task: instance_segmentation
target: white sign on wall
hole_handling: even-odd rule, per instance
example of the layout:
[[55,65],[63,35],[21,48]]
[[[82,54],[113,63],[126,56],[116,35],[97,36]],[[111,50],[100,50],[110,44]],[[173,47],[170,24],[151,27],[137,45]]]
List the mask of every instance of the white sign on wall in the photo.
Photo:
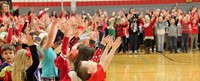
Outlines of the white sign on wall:
[[76,0],[71,0],[71,11],[76,11]]

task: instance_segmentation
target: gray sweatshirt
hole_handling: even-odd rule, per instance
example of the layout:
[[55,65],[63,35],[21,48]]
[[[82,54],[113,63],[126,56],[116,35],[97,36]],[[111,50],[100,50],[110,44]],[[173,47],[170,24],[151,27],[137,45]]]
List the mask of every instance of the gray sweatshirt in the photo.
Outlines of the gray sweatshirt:
[[173,36],[177,37],[178,33],[178,27],[177,29],[176,25],[171,25],[168,27],[169,31],[168,36]]
[[165,33],[165,29],[168,25],[169,24],[165,21],[161,22],[162,23],[158,22],[155,24],[156,29],[156,33],[159,35],[164,35]]

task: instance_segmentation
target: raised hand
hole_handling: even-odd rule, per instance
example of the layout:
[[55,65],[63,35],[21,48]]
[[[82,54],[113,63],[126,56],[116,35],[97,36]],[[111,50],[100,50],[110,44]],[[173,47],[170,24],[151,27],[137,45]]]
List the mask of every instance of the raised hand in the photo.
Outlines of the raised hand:
[[43,9],[46,11],[50,9],[48,8]]
[[73,28],[72,30],[71,26],[67,26],[66,28],[65,26],[65,30],[64,33],[65,37],[71,37],[73,33]]
[[111,37],[109,37],[109,40],[106,46],[106,47],[111,48],[114,42],[113,38]]
[[12,43],[15,44],[16,44],[17,41],[18,43],[18,39],[15,35],[13,36],[12,37]]
[[33,37],[31,35],[27,34],[26,36],[26,40],[27,40],[26,44],[29,46],[33,45],[34,43]]
[[95,40],[93,41],[97,42],[97,40],[99,33],[94,31],[93,31],[91,32],[90,33],[90,39]]
[[103,36],[101,43],[101,44],[105,45],[109,42],[110,38],[110,36],[105,36],[107,37]]
[[60,18],[55,18],[54,20],[53,18],[52,25],[57,25],[58,23],[59,21],[60,23]]
[[112,11],[111,16],[115,16],[115,11]]
[[117,37],[117,38],[113,44],[112,45],[112,49],[117,49],[121,44],[121,37]]

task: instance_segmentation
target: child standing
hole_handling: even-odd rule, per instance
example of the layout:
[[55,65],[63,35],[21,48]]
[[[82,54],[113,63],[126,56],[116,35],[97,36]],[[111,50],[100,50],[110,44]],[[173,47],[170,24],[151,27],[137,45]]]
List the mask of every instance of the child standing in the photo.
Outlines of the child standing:
[[165,28],[167,27],[167,23],[164,19],[163,21],[163,17],[160,16],[158,19],[158,22],[156,24],[156,30],[158,41],[158,51],[159,53],[163,53],[164,45],[164,41],[165,37],[164,39],[165,33]]
[[15,64],[14,62],[12,76],[12,81],[37,81],[36,77],[35,77],[34,73],[38,67],[39,63],[39,60],[36,47],[34,44],[34,41],[30,35],[27,35],[27,45],[30,47],[26,49],[22,49],[17,52],[16,57],[14,60]]
[[145,17],[145,21],[144,23],[142,19],[141,22],[142,26],[143,24],[144,29],[144,33],[145,47],[145,52],[146,54],[150,54],[150,48],[152,45],[152,41],[154,38],[153,31],[153,27],[156,22],[158,14],[156,13],[158,12],[154,12],[154,16],[155,16],[153,19],[153,21],[151,21],[149,16],[147,14]]
[[198,27],[198,23],[200,19],[199,17],[199,20],[196,16],[196,18],[192,20],[191,25],[192,32],[191,39],[191,53],[193,49],[193,45],[195,45],[197,51],[198,49],[198,32],[199,34],[198,30],[199,32]]
[[183,53],[187,53],[188,51],[188,46],[189,34],[191,29],[190,28],[190,20],[189,22],[188,18],[186,14],[182,19],[179,19],[182,26],[182,36],[181,40],[182,44],[181,43],[182,47],[182,51]]
[[117,23],[115,27],[116,35],[116,37],[121,37],[122,43],[119,48],[118,52],[120,52],[122,49],[124,54],[126,51],[125,42],[126,36],[125,38],[125,33],[124,28],[128,26],[128,21],[124,18],[120,18]]
[[53,50],[52,45],[55,39],[57,31],[58,31],[58,21],[60,20],[56,19],[54,20],[53,21],[51,25],[50,25],[51,27],[48,33],[48,35],[45,33],[41,33],[39,36],[41,39],[40,45],[44,54],[44,58],[42,62],[42,66],[43,66],[42,70],[42,74],[41,76],[43,81],[48,81],[55,80],[55,77],[58,76],[58,70],[54,63],[54,59],[55,60],[57,56],[55,51]]
[[175,53],[179,53],[177,51],[177,41],[178,29],[176,25],[175,24],[175,20],[176,19],[172,18],[170,20],[170,25],[168,29],[169,29],[169,33],[168,34],[170,42],[170,52],[171,54],[174,49]]

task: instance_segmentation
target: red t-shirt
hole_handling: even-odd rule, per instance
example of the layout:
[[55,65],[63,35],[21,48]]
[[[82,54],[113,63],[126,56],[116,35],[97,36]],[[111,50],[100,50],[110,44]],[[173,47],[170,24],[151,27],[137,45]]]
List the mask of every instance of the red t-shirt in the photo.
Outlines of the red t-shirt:
[[89,77],[88,81],[106,81],[106,73],[103,69],[103,68],[99,63],[97,66],[98,69],[96,73],[92,74],[90,78]]
[[71,81],[71,79],[68,74],[70,70],[69,63],[68,65],[68,60],[64,60],[61,56],[58,56],[55,60],[54,62],[57,67],[60,71],[60,81]]
[[182,29],[182,33],[190,33],[190,27],[189,29],[190,22],[185,23],[181,20]]

